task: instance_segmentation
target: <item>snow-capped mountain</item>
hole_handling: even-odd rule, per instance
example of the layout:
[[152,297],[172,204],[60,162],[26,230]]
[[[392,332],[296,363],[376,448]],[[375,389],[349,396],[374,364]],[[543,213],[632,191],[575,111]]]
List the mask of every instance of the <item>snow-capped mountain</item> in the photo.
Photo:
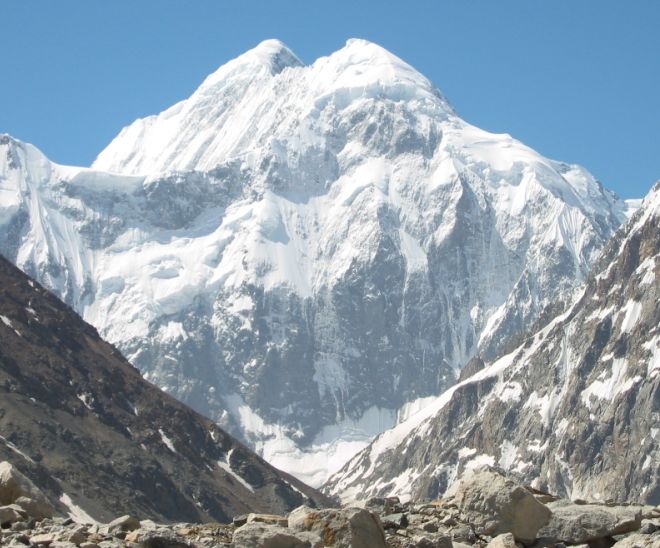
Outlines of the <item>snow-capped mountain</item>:
[[536,333],[532,332],[520,346],[448,390],[419,413],[381,435],[331,479],[325,489],[350,499],[392,494],[437,498],[462,471],[481,464],[496,465],[520,476],[534,486],[572,498],[632,500],[660,503],[660,181],[646,198],[640,211],[610,242],[575,302]]
[[140,120],[123,130],[89,169],[55,166],[33,147],[4,136],[0,142],[0,251],[67,301],[128,357],[149,379],[239,435],[275,465],[317,485],[371,439],[455,382],[457,370],[477,353],[491,358],[525,331],[548,304],[570,296],[602,246],[626,217],[626,205],[579,166],[548,160],[511,137],[485,132],[461,120],[438,90],[412,67],[377,45],[353,39],[340,50],[307,66],[279,41],[267,41],[218,69],[187,99],[156,116]]

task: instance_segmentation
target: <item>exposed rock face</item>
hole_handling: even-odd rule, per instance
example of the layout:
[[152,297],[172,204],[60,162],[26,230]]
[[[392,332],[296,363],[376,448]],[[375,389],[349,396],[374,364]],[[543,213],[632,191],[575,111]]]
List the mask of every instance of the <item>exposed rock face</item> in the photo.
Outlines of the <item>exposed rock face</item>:
[[380,436],[327,483],[327,491],[349,499],[400,494],[424,497],[441,496],[459,473],[481,464],[496,464],[537,487],[572,498],[638,500],[657,504],[660,499],[660,182],[645,199],[641,211],[612,239],[574,303],[537,332],[532,332],[519,347],[457,384],[412,418]]
[[455,382],[456,372],[478,351],[488,359],[527,329],[548,303],[568,295],[582,279],[600,248],[624,219],[624,204],[581,167],[548,160],[506,135],[489,134],[462,121],[426,77],[375,44],[355,39],[338,51],[306,67],[282,44],[271,40],[220,68],[186,101],[124,129],[96,161],[93,170],[55,166],[32,147],[2,136],[0,147],[0,251],[75,308],[155,384],[236,433],[275,464],[319,484],[374,435],[395,424],[399,410],[414,399],[436,395]]
[[327,500],[314,490],[273,468],[214,424],[144,380],[115,348],[101,340],[94,328],[79,318],[72,310],[0,256],[0,460],[11,461],[0,464],[0,505],[17,503],[37,519],[52,515],[53,509],[46,497],[60,514],[70,514],[79,519],[107,519],[122,512],[162,520],[228,520],[231,515],[248,511],[284,512],[303,503],[324,504]]

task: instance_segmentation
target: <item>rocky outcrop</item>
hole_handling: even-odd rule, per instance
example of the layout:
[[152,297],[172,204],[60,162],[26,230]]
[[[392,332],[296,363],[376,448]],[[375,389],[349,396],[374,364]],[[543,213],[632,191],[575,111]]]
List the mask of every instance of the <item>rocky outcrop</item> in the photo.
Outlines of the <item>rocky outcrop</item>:
[[660,182],[645,199],[639,212],[608,244],[588,280],[571,304],[552,319],[545,319],[537,330],[533,328],[518,347],[481,369],[477,363],[473,375],[461,381],[404,422],[379,436],[327,483],[326,490],[348,501],[372,496],[405,495],[414,497],[440,497],[462,471],[484,464],[496,465],[536,488],[572,499],[609,500],[636,500],[656,504],[660,501],[660,320]]
[[323,507],[329,500],[299,481],[275,469],[213,423],[144,380],[116,349],[101,339],[95,329],[83,321],[71,309],[0,256],[0,505],[17,503],[37,517],[51,516],[54,509],[60,514],[104,520],[125,512],[161,521],[182,520],[194,521],[227,520],[235,514],[253,511],[282,513],[304,503]]

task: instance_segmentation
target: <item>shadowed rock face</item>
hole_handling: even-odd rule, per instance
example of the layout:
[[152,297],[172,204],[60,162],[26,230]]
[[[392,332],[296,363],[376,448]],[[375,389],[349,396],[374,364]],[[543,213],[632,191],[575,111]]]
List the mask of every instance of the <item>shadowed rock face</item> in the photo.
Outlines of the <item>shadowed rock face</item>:
[[660,498],[660,182],[645,199],[641,210],[610,241],[575,303],[541,329],[530,333],[519,347],[482,369],[473,363],[474,373],[431,403],[424,418],[413,418],[382,435],[326,484],[327,492],[352,498],[406,493],[416,497],[434,497],[443,494],[453,479],[465,469],[486,463],[500,466],[534,486],[573,498],[629,500],[658,504]]
[[93,517],[102,520],[126,513],[161,520],[226,521],[236,514],[248,511],[283,512],[310,500],[322,506],[327,499],[300,482],[273,468],[215,425],[144,380],[116,349],[101,339],[95,329],[79,318],[72,310],[0,256],[0,461],[8,460],[34,482],[56,504],[58,512],[71,512],[69,499]]

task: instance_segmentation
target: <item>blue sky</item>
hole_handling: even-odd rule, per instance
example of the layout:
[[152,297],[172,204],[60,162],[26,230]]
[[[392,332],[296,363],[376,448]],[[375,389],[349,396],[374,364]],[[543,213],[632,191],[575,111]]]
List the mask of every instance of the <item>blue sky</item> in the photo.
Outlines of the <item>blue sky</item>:
[[56,162],[88,165],[117,132],[135,118],[155,113],[191,94],[207,73],[266,38],[280,38],[308,63],[341,47],[349,37],[365,38],[381,44],[426,74],[443,92],[464,119],[487,130],[509,133],[547,156],[584,165],[606,185],[624,197],[642,196],[660,176],[660,2],[649,0],[631,2],[597,1],[408,1],[253,1],[115,0],[108,2],[84,0],[36,1],[4,2],[0,22],[0,43],[3,52],[0,73],[0,130],[35,144]]

